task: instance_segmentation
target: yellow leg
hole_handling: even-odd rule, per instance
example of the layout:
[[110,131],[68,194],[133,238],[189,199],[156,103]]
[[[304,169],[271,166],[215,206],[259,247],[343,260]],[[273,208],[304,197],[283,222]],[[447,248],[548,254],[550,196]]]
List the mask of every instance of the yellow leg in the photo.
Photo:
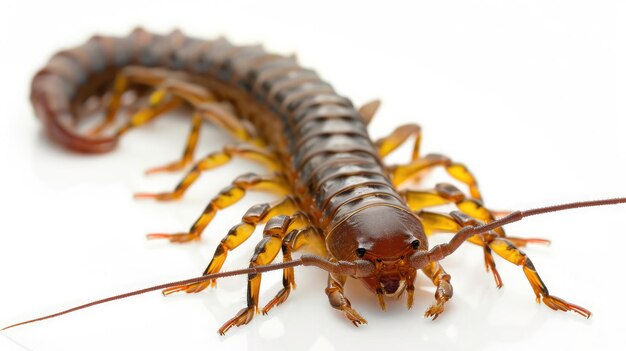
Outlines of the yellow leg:
[[[285,238],[282,246],[283,262],[292,260],[291,253],[299,250],[304,246],[315,249],[316,253],[324,256],[326,252],[324,239],[321,233],[312,227],[309,226],[302,229],[292,230]],[[282,278],[283,287],[272,300],[270,300],[262,310],[263,315],[267,314],[271,309],[283,303],[288,297],[291,291],[296,288],[293,268],[287,268],[283,270],[283,280]]]
[[175,97],[170,97],[170,98],[149,107],[141,109],[132,116],[129,121],[118,129],[114,134],[118,138],[130,130],[145,124],[151,121],[169,111],[170,111],[182,105],[182,101]]
[[203,231],[212,220],[218,211],[232,205],[240,200],[245,194],[247,190],[264,190],[274,192],[283,195],[288,193],[288,189],[281,179],[276,177],[264,177],[251,173],[239,177],[212,199],[203,212],[193,225],[188,232],[183,233],[169,234],[157,233],[148,235],[148,239],[167,239],[173,242],[181,243],[199,239]]
[[194,166],[174,189],[173,191],[160,193],[141,193],[135,194],[135,198],[152,198],[160,201],[164,201],[180,199],[188,188],[198,179],[202,172],[221,166],[229,162],[235,156],[240,157],[258,162],[262,164],[272,171],[280,171],[281,165],[272,153],[263,149],[248,145],[227,145],[220,151],[214,152],[208,155],[198,162]]
[[[492,211],[483,206],[481,202],[471,198],[467,198],[460,190],[451,184],[444,183],[440,183],[435,186],[436,189],[419,191],[406,190],[399,192],[405,199],[409,207],[414,211],[418,211],[428,207],[450,204],[455,204],[459,210],[477,220],[488,223],[495,220],[496,214]],[[527,242],[549,244],[549,240],[534,238],[522,239],[518,243],[524,246]],[[503,237],[506,236],[503,228],[496,228],[494,231]]]
[[[235,249],[249,238],[259,224],[265,223],[272,218],[283,215],[289,215],[297,211],[295,203],[291,197],[286,197],[281,201],[274,205],[266,204],[259,204],[251,207],[242,218],[241,222],[230,229],[227,235],[221,241],[216,249],[213,257],[206,269],[204,270],[203,275],[218,273],[221,269],[226,259],[229,252]],[[212,280],[204,282],[191,284],[174,287],[163,290],[163,295],[168,295],[177,292],[197,293],[203,290],[209,286],[216,286],[216,280]],[[298,223],[294,221],[294,227]]]
[[[447,214],[425,211],[416,212],[424,228],[426,235],[431,235],[434,233],[455,233],[467,226],[474,226],[480,224],[477,220],[461,212],[455,211]],[[503,233],[492,231],[483,234],[472,236],[468,241],[483,248],[484,261],[487,272],[492,272],[497,287],[501,288],[503,284],[491,252],[489,242],[498,237],[503,237]],[[546,243],[545,239],[508,237],[507,240],[517,243],[522,247],[529,243]]]
[[232,112],[232,107],[224,103],[201,103],[194,106],[197,112],[206,119],[225,130],[236,139],[257,146],[263,146],[266,144],[254,134],[254,127],[253,127],[246,124]]
[[[257,245],[254,253],[250,261],[250,267],[269,264],[274,260],[282,246],[285,236],[293,230],[302,229],[303,226],[307,225],[303,220],[296,217],[284,216],[277,216],[270,219],[264,229],[263,238]],[[222,335],[234,326],[240,326],[249,323],[253,318],[255,313],[259,313],[258,304],[262,274],[249,274],[248,278],[247,301],[247,306],[238,312],[236,316],[227,321],[218,331]]]
[[240,141],[261,146],[263,145],[262,141],[254,136],[250,128],[243,124],[242,120],[233,114],[232,109],[228,103],[224,102],[218,102],[217,98],[206,88],[200,85],[176,79],[168,79],[156,87],[155,91],[150,95],[150,105],[157,105],[170,97],[175,97],[179,98],[188,104],[202,117],[221,127],[235,138]]
[[193,152],[196,146],[202,119],[207,119],[229,133],[238,140],[250,144],[258,146],[264,146],[262,140],[254,137],[251,128],[247,128],[240,119],[230,112],[224,103],[218,103],[216,98],[205,88],[201,86],[183,81],[167,80],[162,84],[152,93],[150,101],[151,105],[157,105],[169,98],[174,97],[181,99],[192,106],[195,109],[192,121],[192,129],[182,159],[168,164],[164,166],[155,167],[147,171],[147,173],[167,172],[180,170],[191,163],[193,159]]
[[168,172],[180,170],[192,163],[193,159],[193,155],[196,148],[199,137],[202,122],[202,118],[196,111],[192,117],[192,125],[183,154],[182,158],[180,160],[172,162],[166,165],[152,168],[147,170],[145,174],[151,174],[161,172]]
[[425,313],[424,316],[428,318],[437,319],[440,314],[444,311],[444,304],[453,296],[453,289],[450,283],[450,275],[446,273],[438,262],[433,262],[421,269],[431,280],[436,287],[435,298],[435,304],[430,307]]
[[539,276],[531,260],[511,242],[503,238],[498,238],[489,243],[490,248],[497,254],[515,265],[522,266],[523,271],[527,278],[535,294],[537,302],[543,301],[543,303],[554,310],[567,311],[573,311],[587,318],[591,317],[591,312],[583,307],[573,304],[550,294],[546,286]]
[[399,186],[423,172],[439,166],[443,167],[453,178],[465,184],[469,187],[471,197],[482,202],[482,197],[476,180],[473,174],[468,170],[466,166],[460,163],[454,162],[446,156],[435,154],[430,154],[419,158],[406,165],[397,165],[388,167],[388,171],[395,186]]
[[112,91],[103,121],[87,133],[94,136],[101,133],[113,124],[118,113],[122,105],[122,95],[126,92],[133,86],[137,85],[148,86],[157,86],[161,84],[172,76],[165,70],[154,68],[148,68],[137,66],[127,66],[115,78]]
[[395,150],[410,138],[410,137],[415,136],[415,140],[412,154],[411,161],[416,161],[419,157],[419,149],[421,141],[421,127],[416,124],[407,124],[398,127],[388,136],[380,139],[375,142],[375,144],[378,149],[380,157],[383,158]]
[[[419,191],[405,190],[400,192],[407,202],[408,206],[414,211],[418,211],[425,208],[430,207],[449,204],[454,204],[463,212],[474,218],[484,222],[491,222],[495,220],[495,217],[490,210],[483,206],[481,202],[472,198],[468,198],[457,188],[450,184],[444,183],[440,183],[435,186],[435,189]],[[503,228],[499,228],[495,231],[504,236]]]
[[[131,66],[123,69],[115,79],[109,104],[103,122],[92,130],[88,134],[97,135],[113,124],[121,106],[122,95],[133,86],[155,87],[149,98],[150,108],[143,109],[132,117],[130,122],[117,131],[118,136],[134,127],[147,122],[185,102],[196,110],[192,130],[183,159],[168,165],[151,169],[149,173],[178,170],[189,164],[192,160],[187,156],[192,154],[195,147],[195,140],[193,144],[192,135],[197,139],[199,130],[197,118],[204,118],[223,128],[238,140],[260,146],[264,145],[261,140],[253,136],[252,129],[248,127],[238,118],[231,113],[224,103],[217,102],[216,97],[207,89],[200,85],[188,82],[183,74],[177,74],[162,69]],[[173,105],[169,100],[177,102]]]

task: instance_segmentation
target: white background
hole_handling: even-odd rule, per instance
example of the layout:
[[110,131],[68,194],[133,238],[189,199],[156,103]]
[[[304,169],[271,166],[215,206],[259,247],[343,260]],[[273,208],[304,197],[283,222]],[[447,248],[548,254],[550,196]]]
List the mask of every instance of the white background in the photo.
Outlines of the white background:
[[[369,4],[319,0],[310,3],[210,1],[109,1],[94,3],[60,0],[36,3],[4,0],[0,17],[0,205],[0,325],[5,325],[116,293],[200,274],[211,257],[217,242],[251,204],[274,199],[270,195],[255,194],[217,216],[199,244],[173,246],[163,242],[147,242],[142,235],[155,231],[173,232],[187,229],[212,195],[239,174],[259,168],[241,161],[205,175],[180,203],[134,202],[132,192],[168,190],[182,174],[143,177],[142,170],[178,158],[188,126],[185,119],[170,117],[128,134],[114,152],[96,157],[72,154],[48,142],[27,100],[30,78],[56,50],[82,44],[93,33],[124,35],[138,24],[161,34],[177,28],[197,37],[214,38],[222,33],[237,44],[263,43],[269,51],[297,54],[302,65],[313,68],[358,105],[377,97],[384,103],[370,129],[373,137],[381,137],[401,123],[416,122],[424,126],[423,151],[444,153],[469,165],[480,181],[487,205],[500,209],[523,209],[568,201],[626,195],[626,35],[624,6],[611,1],[460,1]],[[407,312],[403,302],[390,303],[388,312],[379,311],[374,297],[356,284],[349,284],[347,294],[370,324],[356,329],[326,303],[324,274],[309,268],[296,271],[297,288],[286,304],[221,338],[215,330],[245,304],[245,278],[228,279],[202,294],[164,298],[157,292],[1,333],[0,350],[140,350],[293,349],[320,350],[418,349],[433,350],[609,349],[623,343],[623,283],[626,206],[616,206],[548,215],[509,226],[509,233],[553,239],[553,245],[526,249],[552,293],[593,310],[594,315],[588,321],[572,313],[555,312],[537,303],[519,267],[497,260],[505,285],[499,291],[484,270],[480,248],[467,246],[443,262],[452,276],[456,294],[445,312],[435,323],[421,316],[432,300],[432,286],[421,276],[414,309]],[[202,155],[231,140],[214,128],[206,126],[201,143]],[[225,268],[245,267],[259,234],[231,255]],[[266,303],[280,287],[279,273],[266,275],[260,302]],[[407,148],[392,157],[397,163],[408,159]],[[430,181],[449,180],[443,172],[435,172]]]

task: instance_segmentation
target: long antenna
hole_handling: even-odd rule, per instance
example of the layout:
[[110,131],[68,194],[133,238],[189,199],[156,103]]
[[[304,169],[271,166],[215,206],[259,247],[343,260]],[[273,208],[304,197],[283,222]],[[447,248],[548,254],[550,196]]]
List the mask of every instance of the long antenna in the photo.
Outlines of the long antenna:
[[474,235],[483,233],[514,222],[520,221],[524,218],[536,215],[578,208],[620,204],[626,203],[626,197],[618,198],[598,200],[575,202],[532,209],[524,211],[515,211],[504,217],[489,223],[476,226],[472,226],[466,227],[457,232],[449,242],[432,247],[429,251],[421,253],[412,257],[412,266],[417,268],[422,267],[426,264],[433,261],[438,261],[446,257],[452,253],[468,239]]
[[330,272],[354,276],[366,276],[370,274],[374,271],[374,266],[370,261],[359,260],[352,262],[343,261],[333,262],[325,258],[314,255],[304,254],[298,259],[274,264],[262,265],[241,269],[210,274],[188,279],[153,286],[97,300],[62,311],[41,317],[14,324],[0,329],[1,331],[22,325],[36,322],[56,317],[90,307],[101,304],[138,295],[157,290],[184,285],[192,284],[214,279],[246,274],[257,274],[276,270],[301,266],[314,266]]
[[0,329],[1,331],[22,325],[36,322],[56,317],[90,307],[101,304],[150,292],[177,286],[191,284],[219,278],[252,273],[259,273],[286,268],[299,266],[303,264],[301,259],[273,264],[217,273],[202,276],[154,286],[105,298],[74,307],[63,311],[11,325]]
[[[59,312],[45,316],[10,325],[1,329],[1,331],[19,326],[52,318],[97,305],[154,291],[182,285],[192,284],[220,278],[245,274],[256,274],[276,270],[300,266],[314,266],[330,272],[359,277],[371,275],[374,271],[374,266],[370,261],[360,260],[353,262],[340,261],[332,262],[325,258],[313,255],[302,255],[300,259],[273,264],[257,266],[236,270],[216,273],[159,285],[117,295],[94,301]],[[430,262],[442,259],[452,253],[466,240],[474,235],[483,233],[530,216],[547,213],[577,208],[619,204],[626,203],[626,197],[612,199],[576,202],[539,208],[523,211],[516,211],[491,223],[474,226],[466,227],[461,230],[447,243],[438,245],[425,252],[421,252],[411,258],[412,266],[419,268]]]

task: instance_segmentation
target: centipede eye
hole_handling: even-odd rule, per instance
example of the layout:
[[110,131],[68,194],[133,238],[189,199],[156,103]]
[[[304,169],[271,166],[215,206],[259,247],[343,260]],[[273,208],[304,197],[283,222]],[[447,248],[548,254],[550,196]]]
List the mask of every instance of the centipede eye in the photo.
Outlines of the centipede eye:
[[363,257],[365,255],[366,251],[366,249],[364,248],[359,248],[357,249],[356,250],[356,255],[359,257]]
[[420,241],[416,239],[417,240],[415,240],[411,243],[411,247],[414,249],[418,249],[420,245]]

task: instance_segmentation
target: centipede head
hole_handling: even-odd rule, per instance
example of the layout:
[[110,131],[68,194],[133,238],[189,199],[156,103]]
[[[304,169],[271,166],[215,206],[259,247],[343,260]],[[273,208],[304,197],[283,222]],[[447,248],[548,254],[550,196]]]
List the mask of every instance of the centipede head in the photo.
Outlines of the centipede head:
[[380,302],[383,296],[392,297],[397,297],[406,289],[407,285],[412,285],[415,278],[415,268],[411,267],[409,257],[418,250],[427,250],[428,244],[422,225],[414,215],[399,208],[387,206],[374,206],[355,213],[349,218],[336,227],[330,235],[333,235],[333,240],[327,240],[329,252],[335,259],[353,262],[357,260],[367,260],[373,263],[376,268],[373,275],[359,278],[367,288],[375,292],[379,297]]

